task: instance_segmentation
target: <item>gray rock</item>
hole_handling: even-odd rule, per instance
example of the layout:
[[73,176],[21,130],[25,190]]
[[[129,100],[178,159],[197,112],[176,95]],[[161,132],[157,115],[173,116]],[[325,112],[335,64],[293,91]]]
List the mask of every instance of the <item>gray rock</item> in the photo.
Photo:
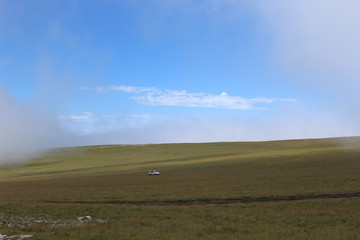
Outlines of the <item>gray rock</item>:
[[34,236],[32,235],[19,235],[9,236],[0,234],[0,240],[21,240],[31,238]]
[[82,222],[85,221],[91,221],[92,219],[92,217],[90,216],[83,216],[85,217],[80,217],[76,218],[79,219],[77,220]]

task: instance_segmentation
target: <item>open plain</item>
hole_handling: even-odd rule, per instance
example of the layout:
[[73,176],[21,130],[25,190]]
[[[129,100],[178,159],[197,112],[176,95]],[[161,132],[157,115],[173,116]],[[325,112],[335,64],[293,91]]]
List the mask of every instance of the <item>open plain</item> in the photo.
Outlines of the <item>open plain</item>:
[[[335,138],[329,139],[295,140],[264,142],[134,145],[110,145],[52,149],[42,156],[20,165],[0,167],[0,234],[11,235],[33,235],[32,239],[219,239],[360,239],[360,138]],[[154,169],[160,171],[160,176],[148,176],[148,171]]]

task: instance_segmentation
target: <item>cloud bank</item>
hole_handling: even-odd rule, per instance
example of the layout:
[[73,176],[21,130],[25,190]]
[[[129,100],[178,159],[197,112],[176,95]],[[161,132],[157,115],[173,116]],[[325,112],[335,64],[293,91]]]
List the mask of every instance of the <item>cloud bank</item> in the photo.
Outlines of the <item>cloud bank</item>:
[[[87,140],[89,144],[120,144],[138,144],[159,143],[208,142],[251,141],[261,141],[287,139],[313,138],[350,136],[354,131],[354,126],[343,126],[338,120],[326,115],[322,117],[314,116],[305,116],[301,111],[291,110],[280,115],[275,115],[267,119],[250,117],[241,117],[229,114],[227,115],[213,115],[208,117],[195,115],[178,116],[173,118],[169,118],[153,122],[151,124],[140,126],[135,126],[123,129],[119,129],[107,132],[101,132],[88,135]],[[328,135],[330,131],[332,135]]]

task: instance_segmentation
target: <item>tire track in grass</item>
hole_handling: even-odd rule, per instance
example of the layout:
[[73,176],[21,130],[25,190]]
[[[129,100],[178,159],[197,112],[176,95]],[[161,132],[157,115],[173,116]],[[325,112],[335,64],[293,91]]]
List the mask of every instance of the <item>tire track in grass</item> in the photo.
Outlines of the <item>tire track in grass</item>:
[[334,193],[324,194],[302,195],[279,196],[257,197],[228,198],[226,199],[209,199],[205,198],[195,199],[166,200],[156,201],[43,201],[43,203],[66,204],[109,204],[132,205],[142,206],[153,205],[162,205],[166,206],[177,205],[192,205],[227,204],[246,203],[269,202],[295,201],[307,200],[326,199],[352,198],[356,197],[360,197],[360,192],[356,192],[352,193]]

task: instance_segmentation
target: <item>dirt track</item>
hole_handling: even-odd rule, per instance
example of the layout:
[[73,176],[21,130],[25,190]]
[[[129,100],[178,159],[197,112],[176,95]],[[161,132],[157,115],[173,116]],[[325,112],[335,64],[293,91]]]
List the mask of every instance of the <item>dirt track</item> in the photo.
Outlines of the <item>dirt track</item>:
[[307,200],[320,199],[330,199],[347,198],[360,197],[360,192],[356,192],[354,193],[316,194],[312,195],[302,195],[284,196],[262,197],[246,197],[240,198],[218,199],[192,199],[176,200],[154,201],[92,201],[77,201],[71,202],[49,201],[43,201],[46,203],[69,204],[110,204],[133,205],[145,206],[148,205],[197,205],[220,204],[226,204],[245,203],[268,202],[293,201]]

